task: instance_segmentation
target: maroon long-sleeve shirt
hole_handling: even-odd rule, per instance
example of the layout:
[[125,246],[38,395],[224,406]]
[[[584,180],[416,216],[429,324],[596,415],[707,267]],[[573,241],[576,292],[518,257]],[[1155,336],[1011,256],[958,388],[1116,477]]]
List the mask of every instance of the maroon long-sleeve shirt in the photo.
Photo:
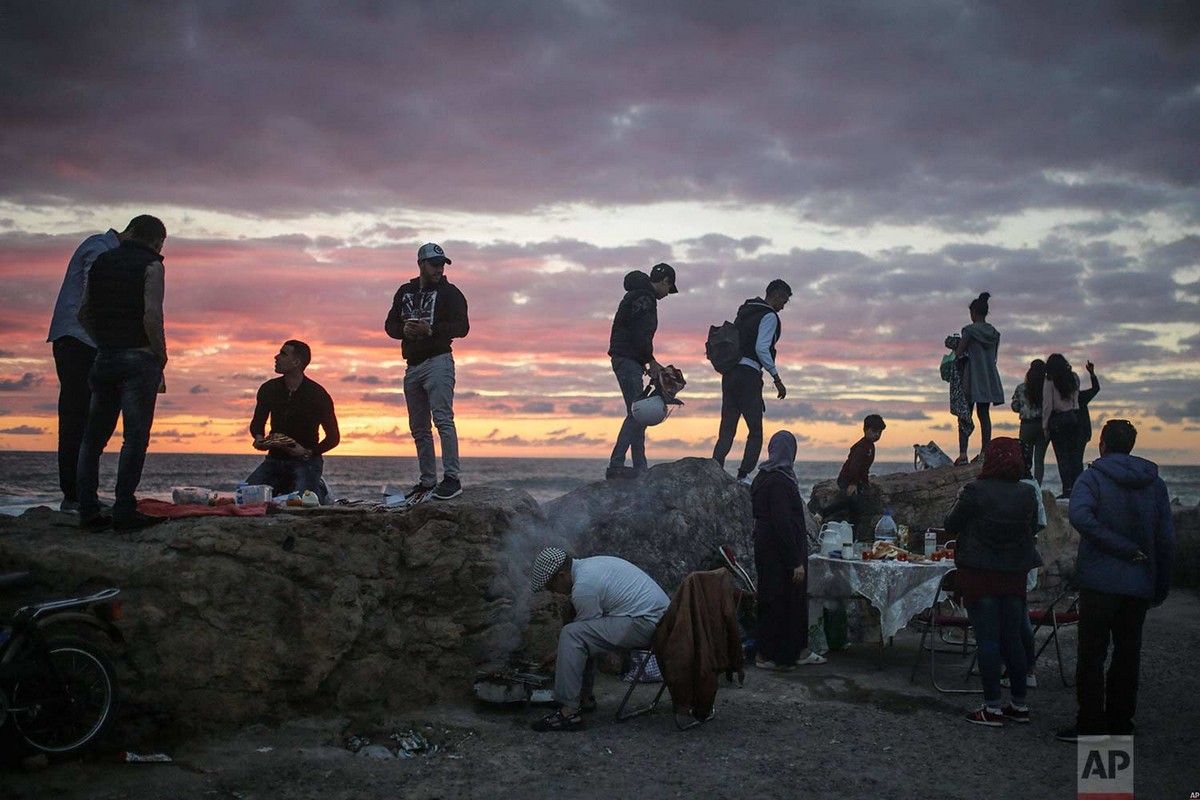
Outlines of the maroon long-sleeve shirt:
[[864,436],[850,449],[848,457],[839,474],[837,481],[838,486],[843,489],[852,484],[862,484],[869,483],[869,472],[875,456],[875,444]]

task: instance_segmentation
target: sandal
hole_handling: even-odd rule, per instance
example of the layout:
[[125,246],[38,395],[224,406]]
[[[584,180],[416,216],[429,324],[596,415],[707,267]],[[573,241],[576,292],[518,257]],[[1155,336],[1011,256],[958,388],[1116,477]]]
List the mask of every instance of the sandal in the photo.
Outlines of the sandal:
[[556,732],[580,730],[583,726],[583,720],[578,712],[567,717],[560,709],[531,724],[532,729],[537,732]]
[[795,665],[785,665],[774,661],[761,659],[755,659],[755,666],[760,669],[771,671],[777,671],[781,672],[792,671]]
[[824,657],[814,652],[810,652],[809,655],[803,658],[799,659],[795,662],[797,666],[810,665],[819,665],[827,663],[827,659]]

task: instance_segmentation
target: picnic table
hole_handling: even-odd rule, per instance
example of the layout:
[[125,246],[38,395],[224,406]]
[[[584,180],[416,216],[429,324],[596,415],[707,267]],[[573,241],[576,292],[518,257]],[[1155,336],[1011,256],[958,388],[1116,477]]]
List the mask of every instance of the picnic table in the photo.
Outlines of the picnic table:
[[808,597],[837,598],[862,597],[880,613],[881,641],[887,642],[915,615],[929,608],[933,601],[943,575],[955,566],[952,560],[919,563],[890,560],[846,560],[811,554],[808,560]]

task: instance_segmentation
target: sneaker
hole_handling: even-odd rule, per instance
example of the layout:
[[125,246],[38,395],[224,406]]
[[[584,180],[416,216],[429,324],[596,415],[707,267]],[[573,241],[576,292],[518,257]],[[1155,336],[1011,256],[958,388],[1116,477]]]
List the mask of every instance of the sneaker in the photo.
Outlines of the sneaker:
[[827,659],[819,654],[810,651],[808,655],[795,661],[797,666],[812,665],[819,665],[827,663]]
[[462,494],[462,490],[460,482],[457,478],[446,476],[438,486],[433,490],[433,498],[436,500],[449,500]]
[[406,500],[411,499],[420,493],[430,491],[436,487],[432,486],[427,486],[421,483],[417,483],[404,493],[404,497]]
[[785,665],[769,660],[755,658],[755,666],[760,669],[771,671],[775,671],[784,672],[791,671],[795,668],[794,665]]
[[612,480],[631,479],[636,477],[635,471],[632,467],[622,466],[609,466],[606,470],[605,476],[606,480]]
[[968,714],[965,718],[969,723],[985,726],[998,728],[1003,726],[1003,716],[999,709],[991,709],[986,706],[981,706],[980,708]]
[[78,512],[80,508],[80,503],[76,500],[63,499],[60,505],[59,510],[62,512]]
[[164,517],[154,517],[135,512],[132,516],[128,517],[114,518],[112,524],[113,530],[120,532],[130,532],[140,530],[158,525],[169,521]]
[[752,479],[749,475],[745,475],[738,479],[738,483],[747,486],[752,486]]
[[1002,707],[1000,714],[1004,719],[1018,723],[1028,724],[1030,721],[1030,714],[1028,708],[1021,710],[1017,709],[1011,702]]

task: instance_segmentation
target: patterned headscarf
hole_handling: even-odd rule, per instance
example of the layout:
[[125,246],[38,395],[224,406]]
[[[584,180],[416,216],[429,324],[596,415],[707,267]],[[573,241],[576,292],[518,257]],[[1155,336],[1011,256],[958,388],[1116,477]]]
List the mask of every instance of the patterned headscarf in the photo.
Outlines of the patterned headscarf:
[[1025,469],[1019,440],[1009,437],[998,437],[992,439],[985,451],[983,467],[980,474],[980,478],[996,478],[1015,481],[1021,478]]
[[794,463],[797,453],[797,440],[791,432],[786,430],[780,430],[771,437],[768,446],[768,459],[759,464],[759,472],[766,472],[776,471],[782,473],[794,483],[798,483],[794,470]]

